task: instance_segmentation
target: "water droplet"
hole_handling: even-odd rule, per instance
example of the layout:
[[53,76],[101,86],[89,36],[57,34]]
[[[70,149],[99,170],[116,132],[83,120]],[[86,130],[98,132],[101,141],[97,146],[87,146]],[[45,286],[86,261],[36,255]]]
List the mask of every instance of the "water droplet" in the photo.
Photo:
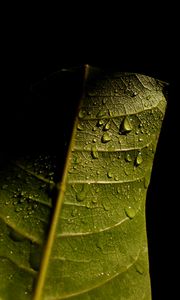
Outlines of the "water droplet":
[[144,140],[141,138],[139,138],[139,141],[142,142]]
[[84,118],[86,113],[85,111],[81,109],[79,112],[78,116],[80,117],[78,118]]
[[142,154],[140,151],[137,156],[135,161],[136,165],[140,165],[143,161]]
[[109,172],[108,170],[107,175],[108,178],[112,178],[113,176],[113,175],[110,170]]
[[131,121],[128,116],[126,116],[123,121],[121,125],[121,131],[125,133],[126,133],[130,132],[133,128]]
[[105,211],[109,211],[110,209],[110,205],[109,207],[108,203],[103,203],[103,207]]
[[6,184],[4,184],[1,188],[4,190],[8,188],[8,185]]
[[77,128],[79,131],[83,131],[84,130],[83,126],[79,123],[78,122]]
[[120,180],[119,179],[118,175],[117,177],[116,175],[114,179],[116,180],[114,181],[116,181]]
[[136,263],[135,266],[137,272],[142,275],[144,273],[144,269],[142,265],[140,263]]
[[87,187],[85,184],[82,188],[82,189],[78,194],[77,192],[76,197],[77,201],[81,202],[85,200],[88,190],[87,191]]
[[126,153],[125,159],[127,162],[131,162],[132,160],[131,155],[128,153]]
[[103,129],[106,131],[110,129],[111,126],[111,122],[109,120],[105,125]]
[[104,124],[104,120],[99,120],[97,124],[98,127],[99,125],[99,127],[103,125]]
[[93,159],[97,159],[99,156],[97,149],[97,147],[96,146],[92,146],[91,150],[91,154]]
[[110,141],[111,139],[111,137],[107,132],[103,134],[102,139],[101,138],[102,143],[106,143]]
[[109,109],[108,108],[108,113],[111,118],[113,116],[113,112]]
[[134,217],[136,213],[135,211],[132,207],[128,206],[130,207],[125,208],[125,212],[127,216],[131,219],[134,218]]
[[118,194],[121,193],[121,188],[119,187],[118,186],[117,191]]

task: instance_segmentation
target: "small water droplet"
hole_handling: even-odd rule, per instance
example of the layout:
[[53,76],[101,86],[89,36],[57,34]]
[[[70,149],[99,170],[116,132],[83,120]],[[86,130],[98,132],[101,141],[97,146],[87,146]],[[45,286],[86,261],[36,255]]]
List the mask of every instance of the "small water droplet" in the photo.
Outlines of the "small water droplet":
[[140,151],[137,156],[135,161],[136,165],[140,165],[143,161],[142,154]]
[[84,130],[83,126],[79,123],[78,122],[77,128],[79,131],[83,131]]
[[107,175],[108,178],[112,178],[113,176],[112,172],[110,170],[109,172],[108,170]]
[[111,137],[107,132],[103,134],[102,139],[101,138],[102,143],[106,143],[110,141],[111,139]]
[[108,108],[108,113],[111,118],[113,116],[113,112],[109,109]]
[[139,138],[139,141],[142,142],[144,140],[141,138]]
[[120,180],[119,179],[118,175],[117,177],[116,175],[114,179],[116,180],[114,181],[116,181]]
[[108,131],[109,130],[111,126],[111,122],[109,120],[105,125],[103,129],[106,131]]
[[99,156],[97,149],[97,147],[96,146],[92,146],[91,150],[91,154],[93,159],[97,159]]
[[117,191],[118,194],[121,193],[121,188],[119,187],[118,186]]
[[108,203],[103,203],[103,207],[105,211],[109,211],[110,209],[110,205],[109,207]]
[[121,131],[125,133],[126,133],[130,132],[133,128],[130,118],[127,116],[126,116],[123,121],[121,125]]
[[104,124],[104,120],[99,120],[97,124],[98,127],[102,126]]
[[77,201],[81,202],[85,200],[87,193],[87,186],[84,185],[82,188],[82,189],[78,194],[77,192],[76,197]]
[[130,207],[126,207],[125,210],[126,215],[131,219],[134,218],[134,217],[136,213],[135,211],[132,207],[128,206]]
[[127,162],[131,162],[132,160],[131,155],[128,153],[126,153],[125,159]]
[[78,116],[80,117],[78,118],[84,118],[86,113],[85,111],[81,109],[79,112]]
[[142,265],[140,263],[136,263],[135,266],[137,272],[141,275],[144,273],[144,269]]

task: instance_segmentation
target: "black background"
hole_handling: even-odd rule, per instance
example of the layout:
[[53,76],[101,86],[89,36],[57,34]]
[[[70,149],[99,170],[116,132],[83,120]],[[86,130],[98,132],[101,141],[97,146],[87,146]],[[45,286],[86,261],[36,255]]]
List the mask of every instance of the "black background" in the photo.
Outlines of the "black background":
[[[60,69],[88,64],[93,66],[121,71],[139,72],[169,82],[169,97],[166,115],[163,125],[156,154],[152,176],[147,199],[147,223],[153,300],[170,299],[175,299],[175,294],[177,290],[177,279],[176,270],[178,262],[179,224],[179,202],[178,183],[176,170],[179,159],[179,119],[178,115],[179,103],[179,95],[177,91],[178,65],[179,61],[178,50],[178,39],[176,34],[172,39],[172,29],[160,22],[158,27],[148,28],[145,18],[137,24],[135,20],[128,28],[127,22],[109,27],[111,20],[107,19],[106,26],[94,27],[87,30],[87,23],[93,24],[93,17],[87,19],[74,28],[77,22],[75,17],[68,28],[69,19],[67,15],[67,21],[58,27],[55,34],[52,27],[50,33],[48,24],[44,27],[44,23],[39,27],[33,26],[31,22],[29,28],[23,29],[23,22],[21,26],[21,30],[11,27],[9,36],[7,33],[3,47],[4,52],[1,57],[2,69],[1,114],[0,124],[1,128],[1,151],[20,151],[22,140],[28,142],[27,131],[34,122],[34,115],[41,114],[41,107],[37,105],[30,113],[25,109],[27,115],[21,116],[19,124],[17,121],[24,112],[21,108],[27,100],[31,86],[47,77]],[[57,123],[53,124],[53,136],[50,129],[54,118],[61,114],[60,102],[58,97],[53,98],[57,100],[51,103],[51,95],[45,98],[44,108],[45,117],[41,119],[47,131],[45,142],[49,143],[50,138],[52,148],[58,134]],[[37,128],[34,125],[34,134],[37,139],[33,141],[32,132],[30,149],[37,149],[44,140],[39,142],[35,132]],[[63,110],[65,120],[67,109],[74,111],[75,106],[70,104]],[[50,112],[49,126],[45,125]],[[38,113],[34,112],[37,108]]]

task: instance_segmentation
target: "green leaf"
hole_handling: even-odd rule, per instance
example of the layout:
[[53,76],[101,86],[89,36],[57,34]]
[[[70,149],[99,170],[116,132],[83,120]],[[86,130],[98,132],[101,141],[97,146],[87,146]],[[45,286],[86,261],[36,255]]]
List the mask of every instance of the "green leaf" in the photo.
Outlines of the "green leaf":
[[[165,111],[166,101],[163,92],[164,84],[157,80],[144,75],[127,73],[105,73],[87,66],[86,71],[86,78],[83,95],[74,124],[60,184],[57,184],[58,163],[56,157],[45,155],[25,157],[10,161],[1,168],[0,177],[0,231],[0,298],[4,300],[15,299],[51,300],[60,299],[86,300],[95,299],[127,299],[151,299],[145,215],[145,200],[150,178],[154,155]],[[58,192],[57,199],[53,196]]]

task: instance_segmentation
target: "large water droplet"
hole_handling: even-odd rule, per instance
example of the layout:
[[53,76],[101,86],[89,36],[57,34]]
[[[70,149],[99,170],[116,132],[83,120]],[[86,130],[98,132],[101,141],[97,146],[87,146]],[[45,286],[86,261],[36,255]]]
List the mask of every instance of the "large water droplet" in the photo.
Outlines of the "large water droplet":
[[128,206],[130,207],[126,207],[125,210],[126,215],[131,219],[134,218],[134,217],[136,213],[135,211],[132,207]]
[[140,165],[143,161],[142,154],[140,151],[137,156],[135,161],[136,165]]
[[121,125],[121,131],[125,133],[126,133],[130,132],[133,128],[130,118],[127,116],[126,116],[123,121]]
[[99,156],[97,149],[97,147],[96,146],[92,146],[91,153],[93,159],[97,159]]
[[85,184],[82,188],[82,189],[78,194],[77,192],[76,197],[77,201],[81,202],[85,200],[88,190],[87,191],[87,187]]
[[110,141],[111,139],[111,137],[107,132],[103,134],[102,139],[101,138],[102,143],[106,143]]

